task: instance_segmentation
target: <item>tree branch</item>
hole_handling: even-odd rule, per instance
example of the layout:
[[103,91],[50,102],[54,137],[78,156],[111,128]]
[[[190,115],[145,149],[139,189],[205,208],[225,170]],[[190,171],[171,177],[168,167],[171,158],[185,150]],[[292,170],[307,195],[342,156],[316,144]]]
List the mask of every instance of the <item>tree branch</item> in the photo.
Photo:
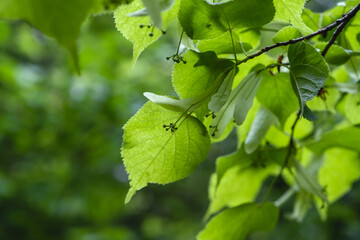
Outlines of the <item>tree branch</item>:
[[318,35],[327,33],[328,32],[337,27],[337,28],[328,44],[325,48],[322,54],[325,55],[328,50],[335,41],[337,37],[344,28],[349,21],[355,16],[360,9],[360,3],[357,5],[341,18],[319,30],[313,33],[299,38],[291,39],[287,41],[283,42],[279,42],[275,44],[267,46],[262,49],[256,53],[253,54],[237,62],[236,64],[239,65],[248,61],[249,60],[259,56],[266,52],[267,52],[275,48],[277,48],[281,46],[286,46],[292,44],[294,44],[301,41],[308,40]]

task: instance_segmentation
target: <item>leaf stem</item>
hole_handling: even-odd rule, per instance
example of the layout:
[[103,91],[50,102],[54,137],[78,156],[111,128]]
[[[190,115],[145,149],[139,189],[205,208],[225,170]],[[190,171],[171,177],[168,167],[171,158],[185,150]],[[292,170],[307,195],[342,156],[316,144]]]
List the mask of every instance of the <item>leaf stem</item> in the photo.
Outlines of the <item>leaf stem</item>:
[[182,41],[183,33],[184,35],[184,30],[182,30],[179,41],[177,47],[176,54],[174,55],[178,55],[179,53],[180,46]]
[[263,199],[261,203],[264,203],[268,198],[270,193],[274,186],[276,182],[280,177],[282,175],[283,171],[288,165],[293,152],[297,150],[296,149],[294,142],[294,136],[295,128],[299,120],[301,115],[301,111],[299,110],[297,114],[297,116],[291,128],[290,141],[289,139],[288,151],[284,162],[282,166],[281,167],[279,174],[273,179]]
[[232,44],[234,57],[235,59],[235,63],[237,63],[238,62],[236,54],[235,46],[233,38],[232,30],[230,22],[226,13],[221,6],[222,5],[219,5],[221,10],[222,10],[223,13],[226,18],[228,25],[229,30]]

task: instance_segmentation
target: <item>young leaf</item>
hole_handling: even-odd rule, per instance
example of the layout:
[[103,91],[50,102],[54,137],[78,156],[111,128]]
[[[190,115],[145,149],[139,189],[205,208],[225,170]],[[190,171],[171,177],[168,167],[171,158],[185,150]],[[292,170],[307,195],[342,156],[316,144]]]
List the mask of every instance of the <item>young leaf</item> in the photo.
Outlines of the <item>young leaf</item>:
[[262,140],[265,136],[270,127],[275,124],[279,122],[276,116],[270,111],[263,107],[260,107],[253,121],[249,132],[246,138],[244,148],[245,146],[245,152],[249,154],[255,151],[259,146]]
[[155,183],[164,184],[176,181],[186,177],[192,173],[196,166],[204,160],[210,147],[210,140],[206,129],[198,119],[190,116],[186,117],[183,121],[177,125],[177,131],[165,131],[162,125],[176,122],[181,117],[180,113],[169,111],[148,101],[124,126],[124,136],[122,152],[123,161],[130,178],[130,189],[126,197],[125,203],[129,201],[136,191],[144,187],[149,183]]
[[[183,58],[188,63],[184,64],[175,64],[172,74],[173,84],[174,88],[182,100],[183,99],[192,98],[196,97],[206,91],[216,80],[220,74],[222,74],[230,68],[234,66],[234,64],[232,61],[225,59],[219,59],[214,52],[207,52],[201,53],[193,51],[189,51],[184,54]],[[196,113],[199,119],[201,119],[209,112],[207,104],[205,104],[199,108]]]
[[147,98],[152,102],[166,109],[178,112],[186,112],[189,110],[191,103],[189,106],[185,101],[178,99],[171,98],[169,97],[163,96],[148,92],[145,92],[144,95]]
[[292,24],[294,26],[298,28],[303,32],[307,34],[311,33],[312,31],[303,21],[301,17],[301,16],[306,0],[274,0],[275,10],[276,8],[275,20],[277,20],[283,22],[288,22]]
[[[262,184],[266,177],[272,174],[275,174],[278,168],[275,165],[263,167],[264,166],[242,166],[238,164],[232,167],[226,171],[224,175],[219,182],[213,199],[210,204],[209,208],[206,215],[209,216],[217,212],[225,207],[235,207],[248,202],[252,202],[256,196],[259,191]],[[239,161],[245,161],[248,159],[239,159]]]
[[273,4],[271,0],[239,0],[229,1],[224,3],[212,4],[202,0],[182,0],[179,12],[179,20],[186,34],[192,39],[197,40],[214,38],[229,30],[229,22],[232,29],[247,27],[259,27],[269,22],[273,19],[275,12]]
[[175,64],[172,74],[173,84],[174,88],[180,97],[184,99],[196,97],[207,89],[216,81],[217,77],[225,71],[233,66],[235,64],[231,61],[226,59],[219,59],[214,52],[207,52],[201,53],[193,51],[187,51],[183,57],[185,61],[186,59],[186,64]]
[[302,37],[302,35],[300,31],[295,27],[289,26],[287,26],[283,28],[273,37],[273,42],[275,43],[288,41],[288,40],[297,38]]
[[227,81],[227,78],[231,72],[237,70],[230,70],[229,72],[225,72],[219,75],[216,81],[207,89],[196,97],[184,99],[176,99],[164,96],[157,95],[149,92],[145,92],[144,95],[146,97],[151,101],[167,109],[180,112],[193,112],[203,105],[216,91],[220,87],[221,90],[222,83]]
[[315,97],[323,85],[329,74],[329,70],[327,65],[324,59],[318,51],[314,47],[307,43],[303,42],[299,42],[290,46],[289,49],[288,55],[290,63],[290,71],[291,81],[296,94],[297,94],[301,111],[302,112],[304,111],[304,107],[305,103]]
[[274,163],[281,166],[283,163],[287,153],[287,148],[280,148],[276,149],[272,148],[265,149],[254,152],[251,154],[247,154],[243,148],[239,148],[237,152],[227,155],[218,157],[216,161],[216,170],[218,178],[218,181],[220,181],[226,172],[235,165],[239,165],[243,169],[250,167],[255,164],[262,166],[266,166]]
[[265,74],[263,75],[263,79],[260,85],[256,96],[259,102],[277,116],[281,125],[283,127],[287,119],[297,108],[297,99],[293,89],[291,83],[290,77],[288,73],[280,73],[275,75]]
[[307,213],[311,207],[312,199],[312,195],[307,192],[302,191],[297,194],[293,209],[292,213],[288,217],[293,220],[296,220],[297,222],[301,222],[304,218]]
[[330,204],[338,199],[350,190],[353,183],[360,178],[360,164],[359,160],[358,153],[344,149],[340,148],[331,148],[325,152],[325,157],[323,165],[320,169],[318,174],[318,178],[320,185],[326,186],[326,190]]
[[232,88],[233,82],[235,76],[237,71],[237,67],[235,67],[227,73],[218,90],[211,98],[211,99],[208,105],[209,109],[213,112],[218,112],[221,108],[226,102],[230,94]]
[[294,162],[294,166],[296,173],[296,178],[298,186],[308,192],[313,194],[317,196],[323,200],[324,202],[328,202],[327,197],[323,192],[323,188],[319,183],[315,177],[307,171],[307,169],[302,166],[299,161],[295,159]]
[[352,94],[347,96],[345,102],[345,115],[348,120],[353,124],[360,124],[360,93],[356,93],[358,94]]
[[199,41],[197,47],[199,51],[204,52],[209,51],[213,51],[217,54],[233,54],[234,50],[232,44],[232,38],[233,39],[235,48],[235,52],[237,53],[241,53],[246,52],[252,49],[252,45],[250,43],[244,42],[240,42],[239,36],[234,31],[232,34],[233,38],[230,37],[230,32],[227,32],[217,37],[212,39],[208,39]]
[[241,125],[244,120],[248,112],[251,107],[258,87],[262,78],[263,77],[255,72],[251,72],[248,76],[244,78],[236,88],[232,90],[229,97],[226,102],[216,115],[211,124],[214,129],[212,136],[218,138],[222,135],[227,125],[233,117],[238,125]]
[[241,125],[244,121],[246,117],[248,112],[252,106],[253,105],[253,101],[256,95],[257,91],[262,79],[262,74],[256,73],[254,72],[249,74],[252,75],[248,78],[246,78],[239,84],[239,88],[236,100],[236,103],[234,115],[234,119],[237,125]]
[[[325,59],[327,62],[328,63],[334,65],[341,65],[345,63],[350,59],[351,55],[345,49],[340,46],[333,44],[326,54]],[[317,43],[319,44],[316,44],[313,46],[321,51],[326,47],[327,43]]]
[[339,130],[335,130],[325,134],[319,139],[310,141],[304,145],[316,154],[321,155],[327,148],[336,147],[341,147],[360,152],[360,127],[350,127],[343,129]]
[[197,238],[199,240],[220,240],[218,239],[244,240],[248,234],[257,231],[268,231],[272,230],[275,226],[277,222],[279,213],[279,209],[269,202],[267,202],[262,204],[252,203],[245,204],[238,207],[225,210],[218,215],[211,219],[202,232],[201,231]]
[[[115,23],[117,28],[124,36],[127,39],[133,43],[133,64],[135,64],[139,56],[144,49],[149,45],[157,40],[162,34],[161,30],[149,28],[147,26],[150,22],[150,18],[146,16],[142,17],[130,17],[127,15],[141,9],[143,5],[141,0],[134,0],[131,4],[127,5],[123,5],[117,8],[114,12]],[[176,1],[174,5],[167,11],[162,14],[162,27],[164,31],[169,24],[169,23],[176,18],[179,6],[180,1]],[[152,33],[152,36],[149,36],[150,32]],[[139,26],[145,26],[141,28]]]

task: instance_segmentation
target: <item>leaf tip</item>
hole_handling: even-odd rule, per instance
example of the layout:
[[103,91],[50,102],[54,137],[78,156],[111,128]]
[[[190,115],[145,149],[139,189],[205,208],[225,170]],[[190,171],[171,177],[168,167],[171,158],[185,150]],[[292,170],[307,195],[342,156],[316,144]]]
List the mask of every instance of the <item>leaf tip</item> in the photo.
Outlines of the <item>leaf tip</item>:
[[136,190],[132,187],[131,186],[125,198],[125,202],[124,202],[125,204],[129,203],[132,198],[136,192]]

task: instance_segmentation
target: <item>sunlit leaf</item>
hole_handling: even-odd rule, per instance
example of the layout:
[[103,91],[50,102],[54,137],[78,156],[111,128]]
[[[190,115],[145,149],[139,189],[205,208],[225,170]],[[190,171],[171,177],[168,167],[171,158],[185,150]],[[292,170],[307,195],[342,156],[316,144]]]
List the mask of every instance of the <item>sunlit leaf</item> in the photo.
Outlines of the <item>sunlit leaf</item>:
[[205,158],[210,146],[210,140],[206,130],[199,120],[193,117],[186,117],[183,121],[176,126],[179,128],[175,131],[166,131],[163,126],[165,124],[174,123],[181,117],[180,113],[169,111],[148,101],[124,126],[124,140],[122,150],[122,155],[125,167],[129,174],[130,184],[130,189],[127,195],[125,202],[129,201],[136,191],[144,187],[149,183],[155,183],[164,184],[176,181],[186,177],[192,173],[196,166],[202,162]]
[[[265,74],[257,92],[257,98],[259,102],[277,116],[282,126],[284,125],[286,121],[290,114],[294,112],[298,108],[297,103],[297,99],[292,87],[290,77],[288,73],[281,73],[274,75],[269,74]],[[271,89],[271,91],[268,90]]]
[[275,10],[276,8],[275,20],[279,20],[279,21],[291,23],[294,26],[298,28],[305,33],[311,33],[312,31],[303,21],[301,17],[304,5],[306,1],[307,0],[274,0]]
[[341,147],[360,152],[360,128],[358,127],[350,127],[344,129],[331,131],[325,134],[319,139],[310,141],[306,143],[306,147],[308,148],[316,154],[319,155],[324,152],[327,148],[336,147]]
[[[135,64],[139,56],[146,47],[157,40],[159,37],[163,35],[161,30],[151,28],[153,27],[148,28],[147,25],[151,23],[150,17],[146,16],[142,17],[132,17],[128,15],[143,8],[142,0],[134,0],[131,4],[118,7],[114,12],[115,23],[117,28],[124,36],[127,39],[133,43],[133,64]],[[180,1],[176,1],[174,5],[169,10],[162,13],[162,29],[165,31],[170,22],[176,18]]]
[[273,19],[275,12],[273,4],[271,0],[237,0],[216,4],[212,4],[206,1],[200,0],[182,0],[179,13],[179,20],[184,30],[189,37],[193,39],[210,39],[219,36],[229,30],[229,23],[231,28],[254,27],[259,27],[269,22]]
[[274,228],[276,224],[278,219],[279,211],[272,203],[267,202],[262,204],[252,203],[245,204],[235,208],[231,208],[224,211],[210,220],[203,231],[198,235],[197,240],[217,240],[221,239],[242,240],[246,239],[246,236],[250,233],[258,231],[269,231]]

